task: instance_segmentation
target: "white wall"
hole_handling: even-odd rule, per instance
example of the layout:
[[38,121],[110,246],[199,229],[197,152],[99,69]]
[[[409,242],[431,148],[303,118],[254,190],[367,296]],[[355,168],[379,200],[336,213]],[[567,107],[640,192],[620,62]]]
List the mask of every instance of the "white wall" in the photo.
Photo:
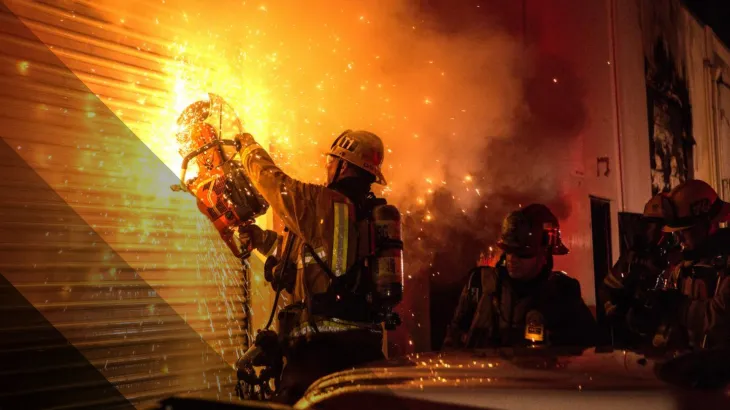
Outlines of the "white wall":
[[[527,29],[540,52],[549,54],[569,68],[573,78],[556,79],[560,81],[574,81],[581,90],[580,101],[566,101],[570,103],[581,104],[585,117],[577,136],[565,146],[566,156],[555,161],[567,161],[568,165],[561,176],[562,188],[571,204],[570,216],[561,221],[563,239],[571,251],[569,255],[556,258],[556,268],[563,270],[580,281],[584,298],[587,304],[595,306],[595,295],[590,196],[603,198],[611,201],[613,249],[614,260],[618,253],[618,239],[617,211],[620,206],[619,171],[616,112],[613,82],[614,75],[612,62],[610,0],[555,0],[548,2],[531,1],[526,3]],[[597,166],[598,157],[608,157],[611,172],[604,176],[605,166]],[[567,103],[558,96],[556,104]],[[569,106],[565,110],[577,109]]]
[[716,124],[715,133],[717,138],[718,156],[719,159],[718,164],[719,177],[717,178],[719,182],[717,188],[723,200],[730,202],[730,84],[730,69],[728,65],[730,62],[730,53],[725,52],[721,54],[718,53],[716,63],[720,71],[722,84],[715,83],[716,91],[716,105],[717,109],[714,123]]
[[[722,110],[730,108],[730,89],[719,85],[716,80],[721,74],[726,83],[730,83],[730,71],[727,67],[730,63],[730,51],[717,37],[709,27],[705,26],[690,13],[685,11],[684,18],[687,71],[693,119],[693,132],[696,143],[694,150],[694,166],[695,178],[706,181],[716,189],[718,193],[723,194],[723,179],[730,179],[730,164],[728,160],[730,153],[730,130],[726,115]],[[730,189],[726,180],[725,195],[730,195]]]
[[[716,35],[709,28],[705,28],[708,48],[712,53],[710,59],[712,66],[705,84],[710,90],[713,104],[712,129],[712,133],[710,138],[716,165],[713,185],[725,201],[730,201],[730,51],[727,46],[720,42]],[[724,84],[717,83],[719,78]]]
[[[561,27],[552,33],[553,51],[569,61],[583,82],[588,119],[575,143],[569,148],[573,164],[572,170],[563,177],[573,205],[571,215],[562,223],[564,239],[571,250],[570,256],[556,259],[556,265],[581,281],[584,298],[589,305],[595,304],[590,207],[589,195],[611,200],[612,260],[619,258],[618,212],[640,213],[651,194],[650,162],[644,57],[640,2],[618,0],[600,0],[587,2],[576,0],[550,1],[550,7],[528,6],[539,8],[540,18]],[[695,178],[706,180],[722,194],[722,180],[726,179],[726,195],[730,195],[730,111],[730,88],[718,86],[715,80],[716,70],[722,70],[726,82],[730,83],[730,53],[709,28],[705,27],[684,9],[677,29],[683,31],[685,58],[693,119],[693,133],[697,143],[694,150],[694,166]],[[611,169],[610,176],[596,175],[596,157],[608,157]],[[728,111],[724,115],[720,110],[720,105]]]
[[711,60],[711,50],[707,41],[707,33],[704,27],[689,13],[685,13],[684,24],[686,28],[685,35],[687,54],[687,72],[693,120],[693,133],[696,143],[694,150],[694,166],[695,178],[704,180],[712,185],[716,184],[716,176],[715,149],[712,138],[713,131],[712,94],[711,86],[712,78],[712,69],[707,65]]
[[[730,115],[730,88],[720,87],[715,83],[716,70],[722,71],[726,82],[730,83],[730,53],[709,28],[704,26],[690,13],[683,9],[680,23],[676,29],[683,31],[684,55],[692,111],[693,133],[696,143],[693,156],[695,178],[705,180],[722,193],[721,179],[730,177],[730,125],[720,112],[720,105],[725,105]],[[624,210],[628,212],[641,212],[651,193],[649,155],[648,123],[647,119],[642,38],[638,3],[614,0],[616,10],[616,18],[614,22],[616,41],[616,61],[619,108],[618,115],[623,175]]]
[[[620,156],[623,188],[623,205],[618,211],[640,213],[651,193],[650,161],[646,93],[645,66],[639,5],[635,2],[613,0],[615,11],[613,24],[615,40],[615,62],[618,105],[618,130],[621,152]],[[616,251],[614,257],[618,256]]]

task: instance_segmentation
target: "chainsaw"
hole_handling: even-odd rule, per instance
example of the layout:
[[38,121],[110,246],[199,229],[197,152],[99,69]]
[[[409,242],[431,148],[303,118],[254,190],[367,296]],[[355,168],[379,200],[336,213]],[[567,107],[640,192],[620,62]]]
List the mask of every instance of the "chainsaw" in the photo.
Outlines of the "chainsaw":
[[[243,133],[241,122],[232,107],[222,98],[209,92],[207,100],[196,101],[184,109],[177,120],[177,130],[176,137],[180,147],[179,152],[183,158],[180,183],[170,187],[174,191],[188,192],[196,198],[198,208],[213,224],[226,244],[236,257],[244,260],[248,258],[252,250],[250,241],[241,241],[238,235],[238,229],[255,223],[255,218],[264,215],[270,206],[256,189],[242,167],[234,139],[235,135]],[[186,180],[189,168],[197,171],[194,176]]]

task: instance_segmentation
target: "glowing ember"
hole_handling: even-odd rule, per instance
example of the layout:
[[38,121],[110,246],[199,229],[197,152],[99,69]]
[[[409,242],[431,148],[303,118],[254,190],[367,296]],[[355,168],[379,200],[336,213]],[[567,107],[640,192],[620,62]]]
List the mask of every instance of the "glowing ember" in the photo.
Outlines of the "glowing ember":
[[21,61],[17,63],[17,71],[23,75],[27,75],[30,65],[31,64],[27,61]]
[[[328,1],[316,1],[301,5],[284,2],[270,2],[265,5],[241,3],[209,8],[195,1],[172,0],[151,8],[147,4],[125,7],[125,27],[135,25],[130,16],[155,13],[150,22],[153,26],[170,27],[177,33],[167,49],[172,58],[162,61],[166,94],[154,96],[154,106],[160,108],[141,123],[129,125],[163,160],[173,171],[178,172],[182,160],[170,140],[175,130],[175,120],[181,109],[211,92],[221,95],[234,106],[243,119],[245,128],[261,143],[274,145],[277,163],[293,176],[320,183],[325,179],[319,161],[306,160],[321,155],[333,138],[345,128],[368,128],[382,135],[389,149],[386,159],[386,178],[396,187],[428,188],[413,178],[426,168],[442,174],[480,164],[479,150],[486,146],[486,139],[467,137],[504,132],[513,109],[519,103],[505,98],[519,89],[519,79],[509,75],[512,47],[508,39],[473,33],[447,37],[420,27],[427,24],[421,16],[412,15],[412,30],[403,29],[402,20],[406,2],[348,2],[334,10]],[[492,67],[488,87],[477,87],[463,79],[484,71],[485,67]],[[396,204],[411,206],[412,197],[407,192],[391,189],[381,193],[396,198]],[[424,91],[423,103],[428,106],[439,100],[440,111],[415,107],[411,102],[413,94]],[[446,146],[458,146],[461,152],[460,161],[441,162]],[[401,134],[422,140],[420,145],[414,146],[402,139]],[[152,96],[139,95],[138,104],[149,106]],[[481,41],[480,53],[474,53],[473,41]],[[450,71],[460,75],[446,76]]]
[[[382,136],[387,148],[384,172],[390,185],[377,192],[416,220],[414,230],[429,227],[413,240],[426,242],[437,225],[470,213],[490,191],[489,181],[473,180],[484,163],[483,153],[491,136],[509,135],[514,110],[520,106],[521,79],[516,76],[519,50],[507,36],[467,31],[442,35],[425,18],[399,1],[378,2],[364,1],[341,2],[334,8],[331,1],[291,2],[226,2],[212,6],[194,0],[167,0],[161,3],[132,2],[124,7],[125,15],[109,16],[108,21],[124,22],[124,29],[155,34],[148,39],[140,38],[138,47],[144,49],[146,41],[163,42],[164,48],[154,80],[146,84],[133,84],[131,98],[120,118],[177,174],[183,159],[175,135],[179,130],[175,122],[182,109],[212,92],[221,96],[235,108],[248,131],[271,152],[278,165],[293,177],[316,183],[325,182],[321,158],[334,137],[347,128],[369,129]],[[205,242],[210,249],[198,263],[214,267],[216,284],[222,289],[241,284],[239,266],[219,254],[227,249]],[[431,205],[441,190],[449,190],[459,202],[450,215],[440,213]],[[265,299],[266,285],[259,274],[251,278],[253,298]],[[210,321],[211,310],[217,308],[201,299],[200,313]],[[230,318],[240,301],[227,301],[225,315]],[[143,113],[139,120],[129,119],[128,114],[134,107]],[[253,307],[257,317],[265,317],[269,307]],[[118,3],[104,0],[110,10],[119,10]]]

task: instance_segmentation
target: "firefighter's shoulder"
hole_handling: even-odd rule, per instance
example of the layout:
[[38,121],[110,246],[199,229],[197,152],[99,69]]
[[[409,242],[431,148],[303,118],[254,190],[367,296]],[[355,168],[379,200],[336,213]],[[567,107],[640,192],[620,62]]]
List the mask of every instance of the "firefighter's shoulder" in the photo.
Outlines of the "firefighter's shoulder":
[[483,277],[486,275],[491,275],[493,268],[486,266],[477,266],[469,270],[466,276],[467,278],[467,285],[470,287],[480,287],[482,282]]
[[549,276],[549,280],[553,281],[557,283],[566,283],[564,284],[573,283],[578,283],[577,279],[574,278],[568,275],[568,273],[564,271],[552,271]]
[[476,267],[473,271],[474,273],[472,276],[475,283],[478,279],[479,286],[483,288],[484,291],[488,293],[496,289],[496,286],[499,273],[495,267],[487,266]]
[[570,276],[564,271],[552,271],[549,276],[549,281],[560,290],[572,291],[576,291],[580,292],[580,284],[578,280]]
[[342,193],[322,185],[309,183],[303,183],[304,197],[313,203],[320,207],[325,206],[331,207],[331,204],[342,204],[347,205],[347,207],[354,211],[354,206],[351,200],[346,195]]
[[488,285],[496,281],[496,271],[493,267],[483,266],[478,266],[471,269],[466,275],[467,279],[465,286],[466,289],[481,289],[484,283]]

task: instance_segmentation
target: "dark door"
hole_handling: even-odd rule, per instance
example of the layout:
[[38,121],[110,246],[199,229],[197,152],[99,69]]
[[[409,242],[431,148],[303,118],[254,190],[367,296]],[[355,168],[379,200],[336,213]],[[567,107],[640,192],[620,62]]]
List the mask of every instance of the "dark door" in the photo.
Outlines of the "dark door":
[[594,272],[596,300],[596,314],[598,323],[604,327],[605,318],[604,309],[598,298],[598,290],[605,277],[608,273],[612,263],[611,232],[611,225],[610,202],[605,199],[594,197],[590,197],[591,205],[591,221],[593,252]]

